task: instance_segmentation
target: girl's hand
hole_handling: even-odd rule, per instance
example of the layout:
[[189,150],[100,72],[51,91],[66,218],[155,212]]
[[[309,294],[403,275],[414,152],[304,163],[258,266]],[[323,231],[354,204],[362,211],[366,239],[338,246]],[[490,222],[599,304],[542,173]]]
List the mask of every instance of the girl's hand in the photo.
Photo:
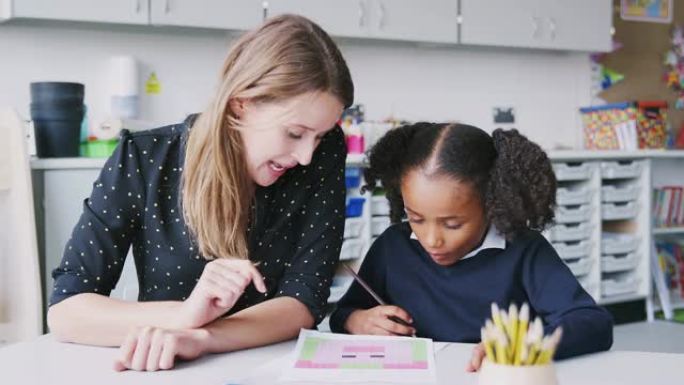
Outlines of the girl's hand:
[[[413,327],[407,325],[411,324],[412,320],[409,314],[404,310],[396,306],[387,305],[385,306],[377,306],[373,308],[365,310],[357,310],[351,313],[345,324],[345,329],[352,334],[389,335],[415,335],[416,331]],[[391,320],[390,317],[395,317],[405,322],[405,325]]]
[[231,309],[243,293],[251,281],[259,292],[265,293],[266,289],[263,278],[259,272],[249,260],[239,260],[217,259],[206,265],[198,282],[191,294],[180,306],[180,328],[196,328],[201,327],[217,319]]
[[471,359],[468,364],[466,368],[466,372],[477,372],[481,366],[483,360],[485,356],[485,352],[483,344],[479,342],[479,344],[475,346],[473,350]]
[[173,368],[176,358],[184,360],[193,360],[207,353],[209,341],[209,332],[203,329],[190,329],[176,330],[148,327],[134,329],[128,334],[119,350],[120,355],[114,364],[114,369],[118,371],[128,370],[145,371],[167,370]]

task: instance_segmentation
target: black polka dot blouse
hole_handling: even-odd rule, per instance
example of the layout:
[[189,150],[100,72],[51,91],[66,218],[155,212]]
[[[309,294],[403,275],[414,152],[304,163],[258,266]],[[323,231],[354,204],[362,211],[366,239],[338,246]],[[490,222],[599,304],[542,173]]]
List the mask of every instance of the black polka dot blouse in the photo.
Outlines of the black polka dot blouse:
[[[137,133],[123,132],[117,149],[107,161],[94,185],[90,197],[84,200],[83,212],[65,248],[62,263],[52,272],[54,287],[50,301],[51,306],[78,293],[96,293],[108,296],[120,277],[128,249],[132,247],[138,279],[140,301],[185,300],[190,294],[208,261],[203,258],[185,225],[179,201],[179,188],[183,167],[184,145],[191,119],[183,123]],[[343,237],[345,198],[344,172],[346,151],[343,134],[339,126],[323,138],[308,166],[298,166],[288,171],[269,187],[257,187],[248,232],[250,260],[259,263],[257,268],[265,278],[267,293],[262,295],[250,284],[230,314],[274,297],[287,296],[295,298],[307,306],[317,323],[323,319],[333,274],[338,260]]]

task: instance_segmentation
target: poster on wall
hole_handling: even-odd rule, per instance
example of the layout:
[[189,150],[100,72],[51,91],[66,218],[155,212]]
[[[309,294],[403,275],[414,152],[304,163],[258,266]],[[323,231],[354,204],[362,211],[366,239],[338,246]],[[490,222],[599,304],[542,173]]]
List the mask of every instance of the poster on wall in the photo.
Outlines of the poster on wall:
[[673,11],[673,0],[621,0],[620,14],[622,19],[626,20],[652,22],[663,23],[671,23]]

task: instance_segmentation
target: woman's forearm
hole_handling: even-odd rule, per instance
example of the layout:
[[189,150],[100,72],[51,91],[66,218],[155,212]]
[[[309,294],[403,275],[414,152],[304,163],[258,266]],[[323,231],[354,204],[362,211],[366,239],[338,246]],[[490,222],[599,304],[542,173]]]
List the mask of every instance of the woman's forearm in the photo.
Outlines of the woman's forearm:
[[85,293],[76,295],[50,307],[48,314],[48,325],[51,331],[59,341],[101,346],[119,346],[130,330],[136,327],[153,326],[174,329],[183,327],[183,321],[179,311],[181,301],[138,302],[124,301],[92,293]]
[[229,317],[212,322],[204,327],[211,335],[208,352],[215,353],[234,351],[276,343],[296,337],[301,328],[313,328],[314,319],[307,307],[297,300],[291,297],[278,297],[253,306],[234,314]]

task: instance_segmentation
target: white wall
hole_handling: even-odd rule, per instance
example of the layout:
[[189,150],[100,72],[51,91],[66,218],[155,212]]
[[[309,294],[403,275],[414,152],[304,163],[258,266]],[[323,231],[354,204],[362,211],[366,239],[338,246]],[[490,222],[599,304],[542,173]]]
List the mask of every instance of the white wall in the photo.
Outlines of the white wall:
[[[340,45],[352,71],[357,91],[356,102],[365,104],[368,118],[381,119],[390,116],[411,120],[457,120],[477,125],[488,130],[494,128],[491,115],[493,106],[512,106],[516,108],[517,127],[545,147],[576,146],[580,143],[579,119],[576,108],[590,103],[590,68],[587,54],[476,47],[440,47],[372,41],[343,41]],[[45,24],[23,22],[19,24],[0,24],[0,105],[11,105],[28,117],[29,82],[44,80],[78,81],[86,84],[86,102],[93,120],[99,120],[108,108],[106,75],[108,57],[117,54],[129,54],[137,57],[142,64],[143,79],[154,70],[162,83],[162,93],[158,95],[143,95],[141,109],[143,119],[161,123],[178,121],[188,113],[201,110],[213,89],[216,75],[233,37],[225,32],[77,24],[72,26],[57,23]]]

